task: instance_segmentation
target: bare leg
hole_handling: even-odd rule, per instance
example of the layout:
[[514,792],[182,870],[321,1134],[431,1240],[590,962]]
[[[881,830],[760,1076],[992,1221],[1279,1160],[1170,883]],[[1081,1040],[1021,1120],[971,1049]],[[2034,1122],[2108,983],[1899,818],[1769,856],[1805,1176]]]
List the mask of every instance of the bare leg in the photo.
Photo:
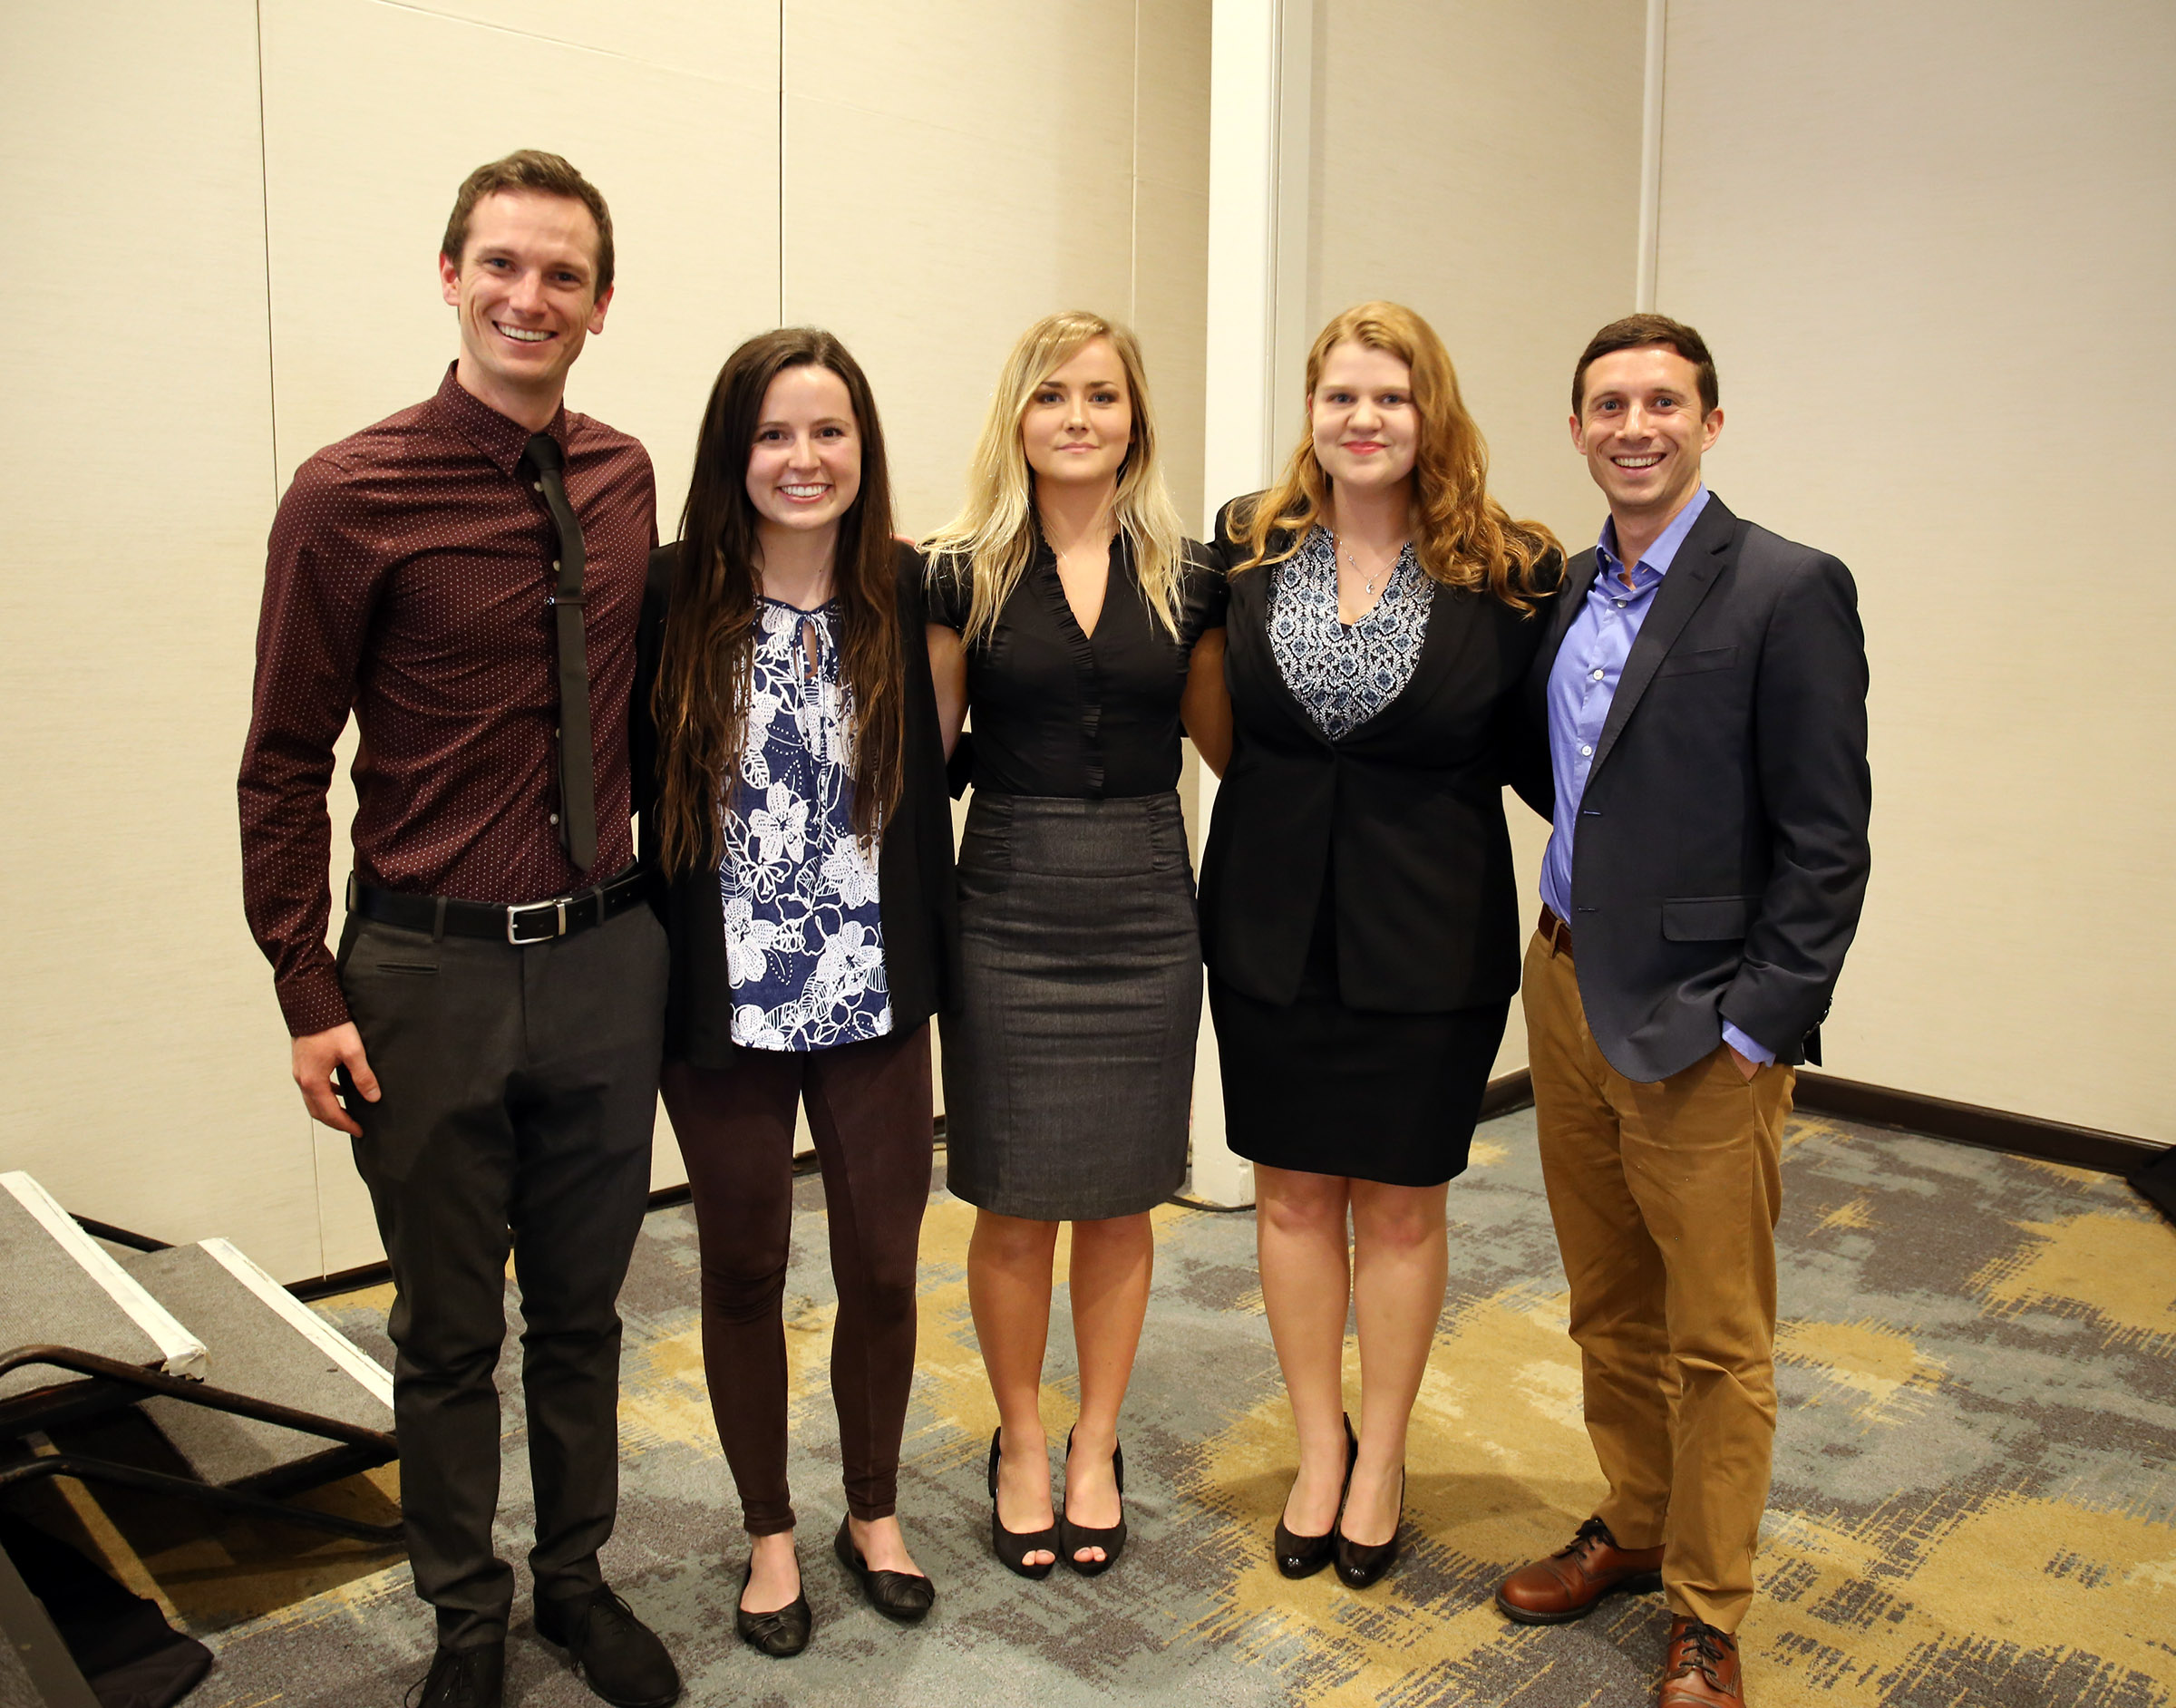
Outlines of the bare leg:
[[1255,1171],[1258,1262],[1266,1310],[1294,1417],[1300,1467],[1286,1509],[1285,1523],[1297,1536],[1326,1535],[1336,1521],[1346,1457],[1343,1423],[1342,1356],[1351,1286],[1346,1230],[1350,1183],[1344,1178],[1256,1165]]
[[[1041,1377],[1047,1340],[1057,1223],[1006,1217],[978,1209],[967,1260],[969,1298],[979,1345],[997,1405],[1002,1431],[998,1500],[998,1520],[1007,1530],[1030,1533],[1049,1528],[1054,1522],[1048,1472],[1048,1448],[1039,1412]],[[1054,1554],[1039,1548],[1024,1557],[1028,1565],[1054,1564]]]
[[[1082,1405],[1066,1470],[1066,1506],[1072,1522],[1093,1528],[1110,1528],[1119,1522],[1122,1506],[1112,1469],[1119,1413],[1127,1389],[1145,1316],[1152,1269],[1153,1237],[1148,1213],[1073,1223],[1069,1283]],[[1082,1561],[1102,1560],[1103,1548],[1088,1546],[1075,1555]]]
[[904,1541],[901,1527],[896,1514],[867,1521],[849,1515],[850,1537],[870,1568],[921,1575]]
[[752,1615],[772,1612],[791,1605],[801,1592],[795,1550],[795,1531],[788,1530],[752,1536],[752,1573],[738,1605]]
[[1343,1529],[1349,1540],[1365,1545],[1386,1544],[1396,1530],[1408,1424],[1440,1316],[1447,1277],[1446,1184],[1421,1189],[1355,1180],[1351,1184],[1354,1232],[1354,1283],[1362,1375],[1362,1417],[1359,1447]]

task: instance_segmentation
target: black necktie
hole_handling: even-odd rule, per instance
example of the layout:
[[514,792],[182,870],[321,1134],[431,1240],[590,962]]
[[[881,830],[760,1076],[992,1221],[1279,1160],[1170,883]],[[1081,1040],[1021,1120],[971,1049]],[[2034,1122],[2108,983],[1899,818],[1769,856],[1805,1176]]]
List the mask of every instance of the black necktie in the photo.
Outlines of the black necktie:
[[522,461],[535,474],[534,485],[546,500],[559,542],[559,555],[553,564],[558,577],[548,601],[554,610],[559,701],[560,838],[572,865],[586,874],[596,863],[597,845],[588,675],[583,620],[584,541],[579,524],[568,500],[562,477],[563,456],[559,444],[546,433],[536,433],[529,440]]

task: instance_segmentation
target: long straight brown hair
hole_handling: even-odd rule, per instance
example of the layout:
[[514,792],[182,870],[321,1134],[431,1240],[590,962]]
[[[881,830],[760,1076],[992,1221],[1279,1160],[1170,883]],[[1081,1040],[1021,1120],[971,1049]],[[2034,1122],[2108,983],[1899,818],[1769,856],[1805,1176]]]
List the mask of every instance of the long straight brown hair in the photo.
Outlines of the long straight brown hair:
[[[1315,340],[1306,364],[1306,388],[1311,403],[1325,360],[1336,344],[1348,341],[1393,354],[1408,365],[1420,431],[1413,472],[1413,548],[1420,568],[1439,584],[1485,591],[1525,615],[1534,607],[1540,565],[1561,548],[1550,530],[1540,521],[1516,520],[1488,493],[1488,450],[1480,430],[1463,405],[1452,364],[1440,338],[1423,317],[1402,305],[1378,301],[1350,307],[1331,320]],[[1310,420],[1277,482],[1233,519],[1245,557],[1231,573],[1288,558],[1328,511],[1331,482],[1315,451]]]
[[747,468],[768,387],[785,369],[814,364],[840,376],[848,392],[862,449],[858,498],[840,519],[832,577],[840,611],[841,664],[852,709],[850,820],[858,839],[872,843],[898,801],[901,786],[904,696],[891,500],[882,433],[872,393],[862,370],[837,337],[818,328],[795,327],[762,334],[743,343],[724,364],[704,410],[685,507],[653,704],[659,737],[659,798],[663,862],[668,876],[715,862],[745,736],[760,589],[758,518],[746,489]]

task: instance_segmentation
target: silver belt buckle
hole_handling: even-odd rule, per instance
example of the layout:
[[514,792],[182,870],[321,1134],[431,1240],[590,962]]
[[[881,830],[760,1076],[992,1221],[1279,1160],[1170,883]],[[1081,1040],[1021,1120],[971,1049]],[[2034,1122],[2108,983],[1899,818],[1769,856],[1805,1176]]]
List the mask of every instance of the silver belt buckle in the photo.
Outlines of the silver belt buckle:
[[[536,903],[510,906],[507,910],[506,932],[509,944],[515,946],[526,946],[551,940],[566,934],[566,898],[562,898]],[[545,911],[553,915],[556,922],[553,929],[539,936],[520,936],[520,922],[524,915],[532,915]]]

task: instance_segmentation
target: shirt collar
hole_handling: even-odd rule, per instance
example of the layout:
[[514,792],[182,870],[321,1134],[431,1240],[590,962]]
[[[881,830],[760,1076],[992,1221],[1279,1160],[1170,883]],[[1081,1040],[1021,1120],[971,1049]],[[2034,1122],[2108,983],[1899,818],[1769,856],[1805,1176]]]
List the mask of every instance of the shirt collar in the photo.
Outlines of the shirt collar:
[[[1636,581],[1641,569],[1647,570],[1657,577],[1666,574],[1677,552],[1708,501],[1708,491],[1704,482],[1639,559],[1635,568]],[[1614,519],[1606,519],[1596,548],[1607,573],[1623,567],[1617,552]]]
[[[510,477],[514,475],[532,432],[493,409],[461,387],[457,379],[457,363],[451,363],[432,404],[441,423],[469,440],[487,459]],[[568,414],[562,401],[545,430],[566,451],[568,442]]]

